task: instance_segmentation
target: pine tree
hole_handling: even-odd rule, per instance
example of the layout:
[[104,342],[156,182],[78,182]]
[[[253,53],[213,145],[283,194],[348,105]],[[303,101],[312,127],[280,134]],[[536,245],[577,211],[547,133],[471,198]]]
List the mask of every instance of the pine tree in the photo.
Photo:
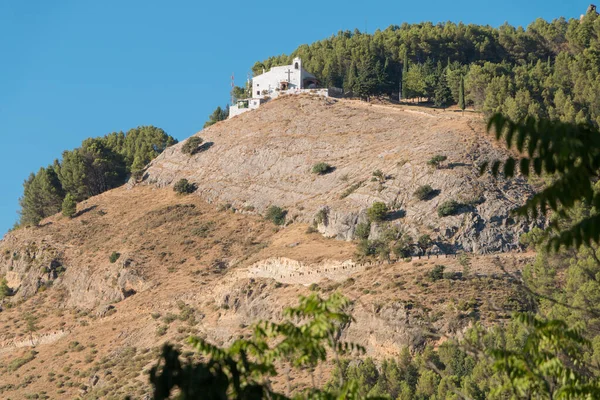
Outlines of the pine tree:
[[442,72],[439,77],[435,90],[434,95],[434,103],[436,107],[445,107],[451,102],[452,96],[450,89],[447,82],[446,73]]
[[354,86],[353,90],[354,94],[358,96],[362,99],[368,100],[370,96],[376,93],[378,84],[377,70],[368,59],[364,59],[361,63],[358,68],[358,74]]
[[54,169],[52,166],[47,168],[41,168],[36,175],[32,173],[24,183],[24,190],[23,195],[19,200],[21,208],[20,213],[21,214],[20,221],[20,225],[36,225],[44,218],[54,214],[60,210],[63,193]]
[[461,76],[459,90],[459,99],[458,104],[460,109],[464,112],[464,111],[466,107],[465,101],[464,84],[464,76]]
[[62,214],[67,217],[70,218],[74,217],[76,213],[76,202],[74,197],[69,193],[68,192],[62,203]]
[[403,99],[407,99],[408,97],[408,89],[406,83],[406,79],[409,68],[408,63],[408,55],[406,52],[404,55],[404,59],[402,73],[401,80],[402,84],[401,93],[401,98]]

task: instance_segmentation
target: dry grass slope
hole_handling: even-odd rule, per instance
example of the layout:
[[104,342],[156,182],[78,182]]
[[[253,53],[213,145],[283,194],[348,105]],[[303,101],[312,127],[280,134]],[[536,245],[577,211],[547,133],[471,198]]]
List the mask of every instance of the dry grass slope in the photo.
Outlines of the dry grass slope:
[[[531,254],[472,255],[470,276],[459,278],[463,268],[457,259],[413,260],[358,269],[341,277],[317,272],[326,266],[344,263],[353,257],[356,244],[306,232],[315,212],[322,206],[330,206],[329,223],[318,228],[332,236],[337,222],[358,210],[376,199],[397,200],[407,215],[401,222],[408,229],[428,231],[442,221],[430,216],[433,205],[413,201],[411,188],[425,182],[441,189],[441,199],[457,193],[454,185],[472,182],[471,166],[432,170],[424,164],[433,153],[444,152],[452,163],[469,159],[470,149],[491,146],[466,128],[476,122],[447,114],[309,98],[283,99],[259,110],[217,125],[201,133],[204,140],[215,144],[207,151],[183,158],[176,147],[150,167],[148,180],[163,186],[185,175],[199,184],[199,195],[177,196],[170,188],[142,185],[112,190],[78,205],[81,215],[71,220],[58,215],[44,220],[41,227],[22,229],[8,234],[0,243],[0,276],[5,276],[16,295],[3,303],[0,315],[0,398],[121,398],[127,393],[139,398],[149,391],[146,373],[157,357],[157,350],[164,341],[182,342],[189,334],[200,335],[219,345],[225,345],[259,319],[279,319],[283,307],[296,302],[297,296],[315,289],[324,295],[338,289],[353,300],[355,321],[344,335],[366,347],[369,355],[380,357],[397,354],[405,345],[414,348],[460,334],[475,321],[490,324],[505,317],[523,301],[510,276],[503,274],[498,264],[517,274]],[[292,260],[289,265],[319,280],[285,283],[275,275],[255,274],[252,269],[263,262],[284,258]],[[279,228],[255,213],[276,202],[288,208],[293,223]],[[311,175],[310,167],[322,159],[337,168],[324,176]],[[426,277],[436,264],[444,264],[447,275],[436,282]],[[374,168],[393,176],[382,183],[369,181]],[[366,182],[340,201],[340,194],[356,181]],[[501,194],[491,185],[488,201]],[[468,221],[464,214],[455,219],[462,226]],[[302,387],[307,381],[298,376],[295,387]],[[113,264],[109,256],[115,252],[121,254]],[[430,131],[446,135],[436,141]],[[231,202],[238,211],[221,206]]]

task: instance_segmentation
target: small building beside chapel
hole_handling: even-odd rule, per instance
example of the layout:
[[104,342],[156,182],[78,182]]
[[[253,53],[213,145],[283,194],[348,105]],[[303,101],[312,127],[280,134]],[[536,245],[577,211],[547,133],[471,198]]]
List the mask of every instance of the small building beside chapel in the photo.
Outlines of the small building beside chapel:
[[327,89],[318,89],[319,81],[315,76],[303,68],[301,58],[295,57],[291,65],[272,67],[270,70],[252,78],[252,97],[248,99],[238,99],[236,104],[230,107],[230,118],[250,110],[258,108],[261,104],[282,94],[298,94],[306,91],[315,92],[315,94],[327,96]]

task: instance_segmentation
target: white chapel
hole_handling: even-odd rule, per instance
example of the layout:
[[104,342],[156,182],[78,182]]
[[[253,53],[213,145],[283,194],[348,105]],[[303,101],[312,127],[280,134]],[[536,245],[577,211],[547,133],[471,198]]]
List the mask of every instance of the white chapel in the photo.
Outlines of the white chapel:
[[327,89],[317,89],[319,82],[317,78],[302,67],[302,61],[299,57],[295,57],[291,65],[272,67],[270,70],[252,78],[252,97],[248,99],[238,100],[236,104],[231,106],[229,117],[233,117],[249,110],[258,108],[261,104],[270,99],[275,98],[283,94],[298,94],[308,91],[327,96]]

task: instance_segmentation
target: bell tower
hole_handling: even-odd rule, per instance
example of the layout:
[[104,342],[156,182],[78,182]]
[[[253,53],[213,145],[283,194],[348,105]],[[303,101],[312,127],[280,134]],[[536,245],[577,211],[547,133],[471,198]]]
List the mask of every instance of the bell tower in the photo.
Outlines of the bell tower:
[[303,84],[302,67],[302,63],[301,58],[297,57],[293,59],[293,64],[294,72],[297,73],[298,79],[298,87],[303,90]]

